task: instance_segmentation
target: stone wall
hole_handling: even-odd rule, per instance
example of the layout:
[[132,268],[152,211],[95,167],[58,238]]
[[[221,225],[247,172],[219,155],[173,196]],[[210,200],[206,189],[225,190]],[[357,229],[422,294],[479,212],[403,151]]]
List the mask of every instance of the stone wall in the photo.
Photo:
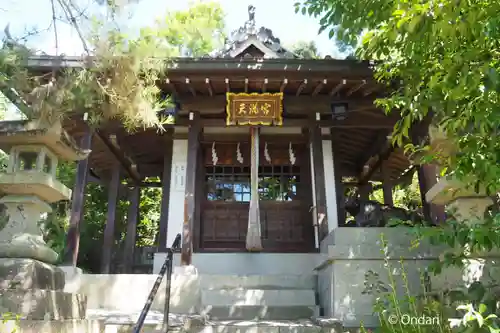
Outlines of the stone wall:
[[[388,241],[387,252],[391,272],[396,281],[399,292],[403,292],[402,271],[400,260],[403,259],[405,272],[408,276],[408,286],[413,294],[419,293],[422,289],[421,273],[443,250],[427,245],[421,245],[417,248],[412,248],[412,241],[415,237],[410,234],[411,229],[402,227],[395,228],[337,228],[322,242],[321,247],[323,253],[327,253],[327,259],[318,267],[318,291],[322,308],[326,317],[334,317],[343,321],[345,326],[359,327],[361,320],[367,326],[377,326],[378,320],[373,314],[374,297],[362,293],[365,288],[365,274],[370,270],[379,273],[381,280],[387,281],[388,270],[384,265],[384,255],[381,235]],[[442,276],[438,278],[431,278],[431,287],[439,289],[446,284],[454,284],[451,280],[456,282],[458,277],[455,273],[450,276]]]

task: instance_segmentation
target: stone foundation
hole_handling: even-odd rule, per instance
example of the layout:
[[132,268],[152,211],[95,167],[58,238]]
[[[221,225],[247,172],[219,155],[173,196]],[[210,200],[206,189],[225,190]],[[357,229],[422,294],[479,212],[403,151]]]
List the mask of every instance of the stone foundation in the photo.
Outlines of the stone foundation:
[[15,331],[19,333],[38,332],[75,332],[90,333],[99,331],[93,330],[94,324],[85,320],[86,312],[86,297],[80,294],[75,294],[64,291],[65,283],[64,271],[56,267],[33,259],[7,258],[0,258],[0,313],[17,317],[19,320],[8,320],[0,326],[0,333],[12,333],[11,327],[17,327]]

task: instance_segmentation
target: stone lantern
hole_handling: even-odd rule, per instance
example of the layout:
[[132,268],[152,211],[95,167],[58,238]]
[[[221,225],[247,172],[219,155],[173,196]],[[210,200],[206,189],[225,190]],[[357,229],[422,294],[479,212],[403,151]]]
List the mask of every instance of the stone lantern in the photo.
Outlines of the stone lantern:
[[72,161],[86,158],[89,152],[80,150],[62,129],[60,123],[52,126],[40,126],[40,122],[16,121],[14,122],[3,122],[0,126],[0,149],[9,152],[9,161],[7,171],[0,175],[0,191],[6,195],[0,199],[0,203],[6,206],[8,220],[4,228],[0,232],[0,257],[17,258],[30,258],[54,264],[57,260],[57,254],[45,244],[40,227],[38,223],[42,214],[51,212],[50,203],[71,199],[71,190],[56,179],[56,170],[59,159]]
[[[89,332],[86,325],[91,325],[90,321],[85,321],[86,300],[83,295],[64,292],[65,275],[63,270],[53,265],[59,257],[44,241],[42,231],[39,225],[42,214],[51,212],[51,203],[70,199],[72,191],[57,180],[56,169],[59,160],[75,161],[86,158],[90,152],[81,150],[69,137],[58,122],[49,126],[39,121],[0,121],[0,149],[9,152],[9,160],[6,172],[0,175],[0,191],[3,195],[0,201],[6,208],[6,219],[0,232],[0,312],[16,314],[26,319],[17,324],[11,321],[0,323],[0,332],[5,331],[9,325],[19,325],[31,331],[49,332],[52,324],[64,330],[61,325],[71,326],[72,320],[80,320],[76,331]],[[53,323],[53,320],[70,320],[65,322]]]
[[[426,201],[438,205],[445,205],[453,210],[454,216],[457,221],[472,224],[481,222],[488,207],[493,204],[492,199],[486,195],[486,191],[480,189],[478,192],[468,187],[461,181],[452,177],[442,177],[425,195]],[[442,273],[450,288],[463,285],[468,286],[475,281],[481,281],[487,285],[491,283],[491,278],[499,277],[497,273],[499,267],[497,261],[494,257],[498,257],[497,253],[482,254],[478,257],[476,253],[473,257],[469,247],[457,249],[467,255],[467,259],[463,260],[464,267],[460,273],[453,268],[449,268]],[[457,152],[457,147],[453,139],[447,137],[443,131],[435,127],[431,127],[429,131],[431,152],[442,157],[447,157]],[[470,180],[473,180],[474,175],[470,175]],[[484,255],[485,259],[480,257]]]
[[[483,217],[486,210],[493,202],[491,198],[485,194],[485,191],[476,192],[471,189],[466,187],[462,182],[452,177],[442,178],[426,193],[426,201],[438,205],[446,205],[455,210],[455,216],[458,220],[466,222],[470,221],[475,222]],[[442,157],[449,157],[457,152],[457,147],[452,137],[448,138],[444,132],[439,127],[431,126],[429,130],[430,142],[430,151],[435,154]]]

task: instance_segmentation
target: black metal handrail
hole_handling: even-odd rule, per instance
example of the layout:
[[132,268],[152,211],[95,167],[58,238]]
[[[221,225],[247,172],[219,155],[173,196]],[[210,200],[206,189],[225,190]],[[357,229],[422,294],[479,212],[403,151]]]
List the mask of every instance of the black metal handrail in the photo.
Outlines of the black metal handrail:
[[169,312],[170,298],[171,280],[173,261],[173,255],[174,251],[180,249],[181,241],[181,234],[179,233],[176,237],[172,245],[172,247],[167,249],[167,256],[164,263],[152,288],[146,302],[133,330],[133,333],[140,333],[144,325],[145,320],[154,300],[158,290],[165,275],[167,275],[166,286],[165,305],[164,310],[163,327],[163,331],[166,332],[168,331],[168,324]]

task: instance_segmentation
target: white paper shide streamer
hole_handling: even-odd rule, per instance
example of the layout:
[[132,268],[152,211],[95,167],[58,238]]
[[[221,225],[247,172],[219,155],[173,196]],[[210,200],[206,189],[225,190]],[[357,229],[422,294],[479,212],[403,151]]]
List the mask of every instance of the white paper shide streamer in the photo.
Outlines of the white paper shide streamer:
[[289,159],[291,164],[294,165],[295,165],[296,161],[296,157],[292,147],[292,143],[290,141],[289,146]]
[[264,152],[264,156],[267,162],[271,164],[271,158],[269,154],[267,142],[265,143]]
[[238,143],[237,146],[236,157],[237,161],[241,164],[243,164],[244,160],[242,155],[241,152],[240,147],[240,143]]
[[215,147],[215,142],[213,142],[212,147],[212,162],[214,166],[217,165],[218,161],[218,158],[217,153]]

